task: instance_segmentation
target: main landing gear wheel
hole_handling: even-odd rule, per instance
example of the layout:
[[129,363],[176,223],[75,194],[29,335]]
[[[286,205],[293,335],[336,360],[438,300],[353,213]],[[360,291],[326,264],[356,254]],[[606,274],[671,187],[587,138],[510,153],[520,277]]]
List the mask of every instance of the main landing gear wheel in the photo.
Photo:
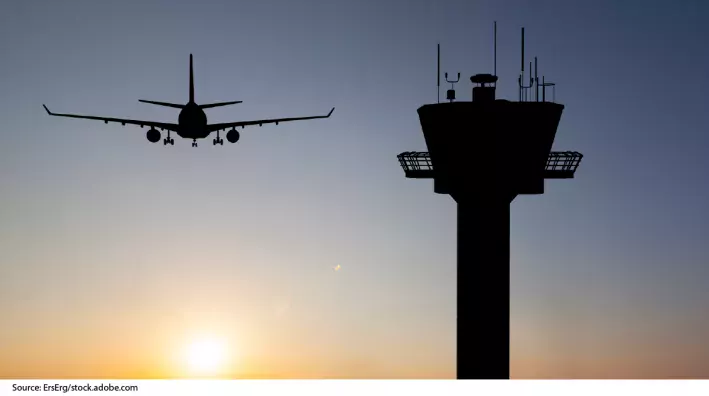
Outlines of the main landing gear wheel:
[[217,138],[213,139],[213,145],[217,145],[218,144],[223,145],[223,139],[220,138],[220,131],[217,131],[216,133],[216,137]]
[[174,138],[173,140],[170,136],[170,132],[168,129],[167,133],[167,137],[163,140],[164,144],[164,145],[171,144],[169,145],[174,145]]

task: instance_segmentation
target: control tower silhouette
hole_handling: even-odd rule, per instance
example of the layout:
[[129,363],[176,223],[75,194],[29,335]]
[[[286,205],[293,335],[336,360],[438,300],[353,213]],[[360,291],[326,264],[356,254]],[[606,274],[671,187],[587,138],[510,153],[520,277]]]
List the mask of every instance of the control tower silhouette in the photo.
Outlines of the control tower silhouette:
[[[509,379],[510,295],[510,203],[520,194],[544,194],[545,179],[572,179],[582,157],[579,152],[550,152],[564,106],[547,98],[547,88],[555,89],[553,84],[539,79],[535,61],[535,74],[533,78],[530,61],[529,84],[524,84],[524,28],[522,28],[522,66],[519,78],[519,101],[496,99],[496,26],[495,22],[495,74],[478,74],[469,78],[473,84],[472,101],[455,101],[455,81],[446,79],[452,86],[447,92],[448,103],[425,104],[417,110],[429,152],[405,152],[397,155],[407,178],[433,179],[435,193],[450,195],[457,204],[457,379]],[[440,88],[440,44],[438,50],[438,84]]]

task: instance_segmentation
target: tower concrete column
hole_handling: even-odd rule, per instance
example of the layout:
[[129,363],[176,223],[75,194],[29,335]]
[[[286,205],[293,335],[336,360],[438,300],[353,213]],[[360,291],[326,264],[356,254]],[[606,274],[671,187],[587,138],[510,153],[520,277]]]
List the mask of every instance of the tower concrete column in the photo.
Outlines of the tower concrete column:
[[474,198],[458,199],[457,208],[457,355],[457,379],[509,379],[509,345],[510,279],[510,199],[480,196]]

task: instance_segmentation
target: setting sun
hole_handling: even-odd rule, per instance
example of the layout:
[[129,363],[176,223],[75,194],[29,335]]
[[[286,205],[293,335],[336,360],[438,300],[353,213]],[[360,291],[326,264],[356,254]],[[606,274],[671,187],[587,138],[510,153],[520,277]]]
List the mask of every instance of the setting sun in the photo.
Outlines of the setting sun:
[[226,354],[226,346],[222,341],[212,338],[206,338],[193,341],[187,348],[185,356],[190,375],[207,376],[211,376],[218,375],[220,371],[224,369]]

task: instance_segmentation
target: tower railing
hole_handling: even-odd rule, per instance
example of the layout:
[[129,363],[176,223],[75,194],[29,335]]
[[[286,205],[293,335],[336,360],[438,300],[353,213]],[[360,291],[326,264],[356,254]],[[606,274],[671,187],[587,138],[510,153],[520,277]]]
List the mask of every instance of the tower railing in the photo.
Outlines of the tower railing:
[[[583,157],[581,153],[574,151],[565,151],[563,152],[550,152],[546,163],[544,177],[550,179],[560,179],[573,178],[576,171]],[[434,169],[429,152],[403,152],[397,156],[401,166],[404,171],[407,178],[434,178]]]
[[396,156],[398,158],[402,168],[405,172],[407,178],[433,178],[433,167],[429,152],[404,152]]
[[583,156],[581,153],[573,151],[567,151],[563,152],[550,152],[547,161],[545,169],[545,178],[554,178],[558,179],[567,178],[573,178],[574,174],[578,167]]

